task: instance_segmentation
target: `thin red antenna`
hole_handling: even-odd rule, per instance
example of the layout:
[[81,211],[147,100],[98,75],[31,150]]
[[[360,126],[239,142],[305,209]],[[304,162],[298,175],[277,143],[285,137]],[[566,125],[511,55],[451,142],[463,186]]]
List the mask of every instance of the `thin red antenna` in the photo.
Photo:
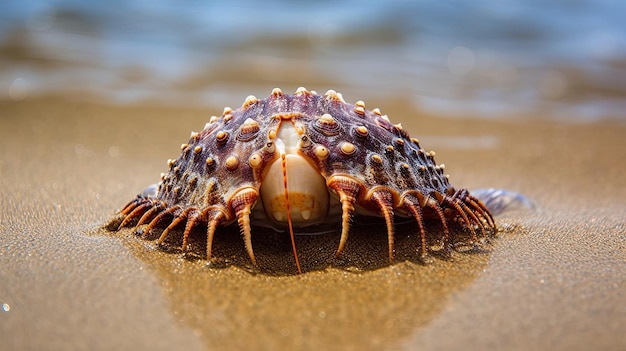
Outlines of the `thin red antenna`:
[[286,157],[285,152],[281,154],[282,165],[283,179],[284,191],[286,207],[288,223],[291,240],[295,261],[297,266],[298,274],[302,273],[296,249],[295,240],[291,215],[290,210],[289,198],[287,186],[287,176],[286,161]]

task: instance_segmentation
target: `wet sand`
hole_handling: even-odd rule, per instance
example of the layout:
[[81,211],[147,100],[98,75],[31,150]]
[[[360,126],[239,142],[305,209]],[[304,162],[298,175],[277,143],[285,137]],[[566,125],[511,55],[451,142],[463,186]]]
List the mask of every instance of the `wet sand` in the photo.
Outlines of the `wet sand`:
[[[496,218],[503,231],[485,253],[455,253],[450,261],[436,257],[428,265],[418,263],[411,252],[415,237],[409,226],[399,231],[397,264],[386,266],[386,237],[380,227],[354,228],[343,260],[330,261],[337,239],[336,234],[298,238],[299,255],[309,273],[294,276],[291,250],[284,236],[256,231],[253,244],[261,265],[271,272],[251,273],[238,234],[225,230],[216,239],[216,254],[229,263],[221,267],[208,267],[202,259],[202,232],[197,232],[192,255],[157,250],[153,242],[136,237],[128,230],[112,233],[101,229],[113,213],[166,170],[166,160],[177,156],[179,145],[188,139],[190,131],[202,128],[210,115],[221,112],[221,105],[211,109],[162,107],[157,105],[123,106],[40,98],[17,102],[0,102],[0,305],[0,340],[3,349],[244,349],[469,349],[591,349],[618,350],[626,348],[623,326],[626,322],[626,192],[625,125],[610,121],[582,124],[559,123],[536,118],[491,120],[422,115],[404,109],[405,101],[368,101],[368,107],[378,106],[420,140],[423,146],[437,151],[436,161],[445,163],[453,185],[466,188],[495,187],[519,191],[538,203],[538,210],[508,213]],[[352,102],[362,97],[345,97]]]

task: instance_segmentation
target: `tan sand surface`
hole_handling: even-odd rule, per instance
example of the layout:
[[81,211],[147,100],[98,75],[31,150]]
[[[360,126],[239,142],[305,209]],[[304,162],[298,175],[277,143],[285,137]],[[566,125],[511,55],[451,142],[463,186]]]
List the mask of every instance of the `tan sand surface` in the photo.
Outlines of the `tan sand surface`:
[[261,230],[255,231],[254,244],[261,267],[269,267],[271,274],[251,272],[237,231],[221,231],[216,240],[216,254],[231,264],[210,268],[202,258],[202,232],[197,232],[191,255],[157,250],[153,241],[137,238],[130,229],[112,233],[101,229],[113,213],[166,170],[166,160],[177,156],[179,145],[187,140],[191,130],[200,130],[210,115],[221,112],[219,105],[212,109],[162,107],[157,105],[123,106],[40,98],[17,102],[0,102],[0,305],[0,348],[4,350],[105,349],[286,349],[365,350],[369,349],[482,350],[522,349],[553,350],[626,350],[626,200],[626,125],[615,122],[573,123],[552,122],[538,118],[493,120],[417,115],[401,101],[371,101],[438,155],[456,187],[495,187],[519,191],[538,203],[537,211],[511,212],[496,218],[503,232],[486,253],[456,253],[450,261],[435,257],[429,265],[418,264],[412,253],[416,237],[408,224],[398,230],[398,263],[386,267],[386,237],[379,226],[354,228],[343,260],[331,261],[338,234],[298,237],[299,254],[308,273],[295,275],[288,238]]

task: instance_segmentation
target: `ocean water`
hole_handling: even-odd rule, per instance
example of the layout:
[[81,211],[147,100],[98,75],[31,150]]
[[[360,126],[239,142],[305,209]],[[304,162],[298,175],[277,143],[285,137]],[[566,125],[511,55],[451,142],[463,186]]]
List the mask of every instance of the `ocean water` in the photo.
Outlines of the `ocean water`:
[[517,116],[545,116],[574,121],[626,118],[626,2],[618,0],[436,1],[246,1],[112,1],[102,2],[65,0],[51,1],[26,0],[0,2],[0,98],[19,100],[46,94],[79,94],[93,96],[118,103],[153,101],[170,104],[237,105],[249,94],[264,96],[276,85],[286,91],[302,86],[322,91],[330,88],[340,91],[350,100],[372,97],[401,99],[422,110],[458,117],[510,118]]

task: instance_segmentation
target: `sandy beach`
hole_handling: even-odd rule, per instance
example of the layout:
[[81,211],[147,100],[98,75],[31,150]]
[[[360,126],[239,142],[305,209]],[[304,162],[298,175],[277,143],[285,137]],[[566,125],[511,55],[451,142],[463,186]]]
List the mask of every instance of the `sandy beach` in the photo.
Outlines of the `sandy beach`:
[[221,113],[221,105],[212,109],[167,107],[156,104],[117,105],[52,98],[35,98],[22,101],[0,101],[0,302],[0,342],[3,350],[112,349],[177,349],[198,350],[275,349],[378,350],[382,349],[469,350],[625,350],[623,326],[626,322],[626,153],[626,125],[617,122],[569,123],[536,118],[491,120],[428,115],[406,108],[402,101],[370,101],[420,140],[423,146],[437,151],[436,161],[445,163],[454,186],[472,188],[496,187],[520,192],[537,203],[537,210],[506,213],[496,219],[502,231],[486,253],[455,253],[450,261],[436,257],[426,266],[413,259],[411,228],[400,229],[397,263],[386,266],[386,235],[378,227],[354,229],[343,262],[330,262],[338,233],[298,238],[299,253],[307,273],[295,276],[292,253],[285,238],[259,231],[253,241],[261,266],[272,267],[275,274],[250,272],[239,234],[225,230],[216,239],[216,253],[231,262],[223,267],[208,267],[202,257],[158,250],[153,241],[141,239],[127,229],[114,233],[101,229],[115,212],[147,185],[156,182],[191,131],[201,129],[211,114]]

